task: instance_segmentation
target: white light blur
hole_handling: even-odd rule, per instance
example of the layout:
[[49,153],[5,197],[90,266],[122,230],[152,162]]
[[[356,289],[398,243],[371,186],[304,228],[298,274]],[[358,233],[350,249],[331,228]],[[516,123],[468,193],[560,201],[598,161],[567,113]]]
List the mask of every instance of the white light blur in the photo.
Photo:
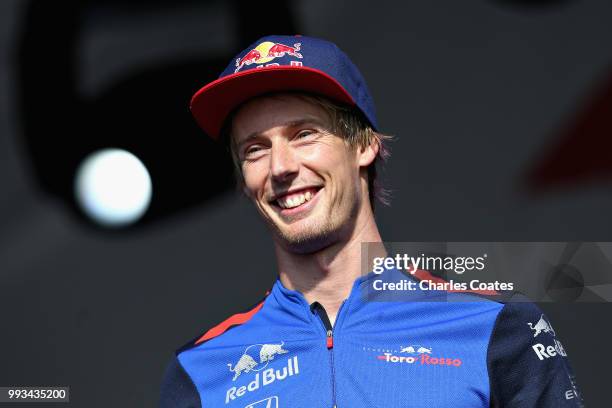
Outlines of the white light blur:
[[144,215],[150,205],[152,194],[152,183],[149,173],[143,163],[134,155],[127,151],[119,149],[105,149],[93,153],[84,159],[78,168],[75,181],[75,190],[76,200],[85,214],[98,224],[107,227],[122,227],[134,223]]

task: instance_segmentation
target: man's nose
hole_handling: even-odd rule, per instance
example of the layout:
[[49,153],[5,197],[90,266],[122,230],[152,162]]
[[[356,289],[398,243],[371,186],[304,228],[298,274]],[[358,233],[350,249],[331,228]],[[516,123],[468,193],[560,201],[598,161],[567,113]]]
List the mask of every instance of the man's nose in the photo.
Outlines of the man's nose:
[[289,143],[281,142],[273,145],[271,150],[270,171],[272,177],[280,181],[290,177],[298,173],[299,164],[296,155],[288,144]]

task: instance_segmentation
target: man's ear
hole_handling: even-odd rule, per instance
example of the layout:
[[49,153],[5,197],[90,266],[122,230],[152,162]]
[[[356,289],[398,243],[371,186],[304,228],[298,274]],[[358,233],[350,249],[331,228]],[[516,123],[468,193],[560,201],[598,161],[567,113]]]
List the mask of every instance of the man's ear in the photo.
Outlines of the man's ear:
[[358,149],[358,161],[360,167],[367,167],[374,162],[378,154],[380,147],[377,139],[373,137],[373,139],[369,145]]

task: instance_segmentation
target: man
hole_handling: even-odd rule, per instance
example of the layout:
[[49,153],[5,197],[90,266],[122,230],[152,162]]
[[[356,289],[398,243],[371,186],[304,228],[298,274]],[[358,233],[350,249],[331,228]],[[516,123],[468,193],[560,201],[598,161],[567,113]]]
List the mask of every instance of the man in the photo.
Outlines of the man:
[[[242,189],[271,229],[280,277],[264,300],[246,312],[232,316],[178,350],[167,371],[162,390],[161,407],[386,407],[553,407],[582,405],[565,354],[550,324],[537,307],[527,302],[502,302],[499,297],[487,298],[473,294],[448,294],[449,298],[469,301],[435,301],[420,292],[412,300],[397,301],[369,296],[374,274],[362,274],[362,244],[382,242],[373,214],[374,198],[381,198],[376,179],[376,163],[386,155],[386,137],[378,132],[373,102],[362,76],[346,55],[328,41],[300,36],[266,36],[238,55],[218,79],[202,88],[193,98],[191,110],[205,133],[230,145]],[[406,276],[392,267],[386,275],[392,281]],[[384,255],[384,247],[375,245],[373,252]]]

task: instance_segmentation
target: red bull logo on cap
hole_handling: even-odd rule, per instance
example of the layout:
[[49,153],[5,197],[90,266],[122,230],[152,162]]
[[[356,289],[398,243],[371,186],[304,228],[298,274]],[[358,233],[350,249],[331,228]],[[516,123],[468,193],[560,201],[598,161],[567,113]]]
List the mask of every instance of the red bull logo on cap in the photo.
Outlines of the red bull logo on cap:
[[[257,68],[268,66],[278,66],[278,63],[269,63],[276,58],[280,58],[287,55],[302,59],[303,57],[300,51],[301,43],[295,43],[293,47],[280,43],[276,43],[267,41],[259,44],[259,45],[248,52],[241,58],[236,58],[236,68],[234,72],[236,73],[246,66],[257,64]],[[300,66],[303,64],[299,61],[291,61],[290,66]]]

